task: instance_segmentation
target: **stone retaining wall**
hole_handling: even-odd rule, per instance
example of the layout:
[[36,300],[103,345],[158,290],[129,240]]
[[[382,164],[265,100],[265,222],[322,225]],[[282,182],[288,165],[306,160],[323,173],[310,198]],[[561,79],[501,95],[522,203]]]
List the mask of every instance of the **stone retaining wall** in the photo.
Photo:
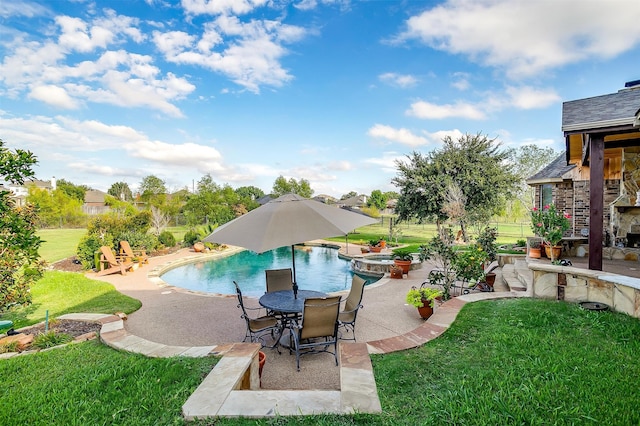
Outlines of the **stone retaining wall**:
[[606,304],[613,310],[627,314],[640,319],[640,279],[626,276],[591,270],[572,267],[565,267],[548,264],[540,264],[531,262],[528,266],[533,272],[533,282],[531,290],[531,297],[571,301],[572,302],[596,302]]

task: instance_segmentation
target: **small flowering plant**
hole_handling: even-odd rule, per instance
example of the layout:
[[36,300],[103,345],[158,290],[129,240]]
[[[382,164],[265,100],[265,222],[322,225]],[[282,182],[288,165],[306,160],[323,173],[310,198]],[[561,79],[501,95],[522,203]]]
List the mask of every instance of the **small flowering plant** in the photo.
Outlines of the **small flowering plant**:
[[475,244],[465,251],[460,251],[454,262],[454,268],[458,277],[471,281],[479,282],[485,277],[484,266],[489,257],[488,255],[479,244]]
[[535,208],[531,211],[532,229],[535,235],[541,237],[545,243],[551,246],[557,246],[561,240],[565,231],[567,231],[570,227],[570,215],[556,210],[555,206],[552,204],[544,206],[542,210]]

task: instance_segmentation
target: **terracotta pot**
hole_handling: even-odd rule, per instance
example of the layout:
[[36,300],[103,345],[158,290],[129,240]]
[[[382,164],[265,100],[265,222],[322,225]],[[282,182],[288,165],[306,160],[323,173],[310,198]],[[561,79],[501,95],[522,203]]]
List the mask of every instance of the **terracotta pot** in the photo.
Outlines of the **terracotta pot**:
[[264,365],[266,361],[266,355],[264,352],[260,351],[259,352],[259,370],[260,386],[261,384],[261,378]]
[[423,319],[428,319],[433,313],[433,309],[430,305],[430,301],[423,299],[422,301],[424,306],[422,307],[417,308],[420,315]]
[[381,252],[382,248],[383,247],[375,246],[370,246],[369,248],[372,253],[377,253]]
[[403,277],[403,272],[401,268],[398,268],[394,266],[390,268],[390,278],[398,279],[402,279]]
[[541,250],[538,246],[538,248],[529,248],[529,257],[532,258],[538,259],[541,258]]
[[361,247],[361,253],[368,253],[370,252],[369,248],[363,247]]
[[395,259],[394,262],[394,264],[402,269],[403,273],[408,274],[410,269],[411,263],[411,261],[409,260],[399,260]]
[[545,245],[545,252],[547,257],[553,260],[559,259],[561,256],[562,250],[562,246],[553,246],[553,247]]
[[379,245],[381,248],[385,248],[386,246],[386,242],[385,240],[381,240],[379,241]]
[[491,287],[493,287],[495,283],[496,278],[496,274],[492,272],[485,274],[485,282]]

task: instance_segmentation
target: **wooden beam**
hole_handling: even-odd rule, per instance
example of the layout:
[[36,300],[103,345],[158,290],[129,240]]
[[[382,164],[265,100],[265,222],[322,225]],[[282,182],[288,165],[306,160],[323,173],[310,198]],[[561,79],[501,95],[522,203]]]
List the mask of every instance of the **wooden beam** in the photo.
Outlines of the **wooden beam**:
[[604,175],[604,134],[589,135],[590,167],[589,198],[589,269],[602,271],[602,255],[603,231]]

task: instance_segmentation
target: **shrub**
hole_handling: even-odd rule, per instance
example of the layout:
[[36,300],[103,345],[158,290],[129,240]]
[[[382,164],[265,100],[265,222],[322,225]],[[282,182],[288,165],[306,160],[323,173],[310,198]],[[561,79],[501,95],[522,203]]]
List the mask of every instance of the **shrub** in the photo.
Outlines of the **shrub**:
[[119,242],[123,240],[128,241],[130,245],[133,250],[144,250],[148,252],[153,251],[156,247],[158,243],[157,237],[151,234],[144,232],[133,230],[120,233],[117,238],[116,247],[119,251]]
[[515,247],[526,247],[526,240],[522,239],[518,239],[515,244]]
[[194,243],[200,239],[199,234],[194,230],[190,230],[185,233],[185,234],[183,238],[183,241],[186,246],[190,246],[194,244]]
[[166,247],[172,247],[176,245],[176,240],[173,234],[169,231],[163,231],[158,237],[158,239],[159,243]]
[[[87,235],[83,236],[78,245],[76,252],[76,256],[81,263],[84,269],[90,269],[95,267],[94,258],[95,252],[99,250],[101,246],[106,245],[112,248],[113,244],[113,239],[109,234],[105,234],[106,238],[102,239],[97,235]],[[104,241],[108,239],[108,242]]]
[[54,331],[50,331],[42,334],[35,335],[32,345],[34,348],[43,349],[67,343],[73,340],[71,336],[65,333],[57,333]]
[[0,344],[0,354],[14,352],[18,352],[20,349],[20,342],[16,341],[12,341],[14,342],[11,342]]

